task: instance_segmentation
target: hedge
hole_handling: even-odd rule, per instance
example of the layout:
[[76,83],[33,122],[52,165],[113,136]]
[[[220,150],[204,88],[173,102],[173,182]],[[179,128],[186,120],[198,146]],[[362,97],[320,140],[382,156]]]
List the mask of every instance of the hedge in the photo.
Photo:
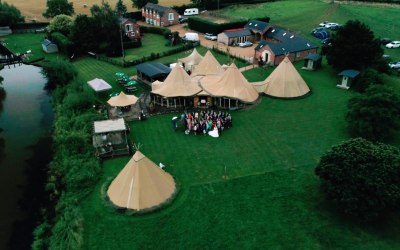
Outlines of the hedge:
[[49,36],[51,36],[50,39],[55,43],[56,43],[59,49],[62,53],[67,55],[68,57],[72,54],[73,50],[73,44],[71,40],[60,32],[54,32]]
[[[188,25],[191,30],[194,30],[203,33],[207,33],[218,34],[228,29],[242,28],[248,21],[248,20],[230,22],[221,24],[215,23],[212,22],[198,17],[190,17],[188,20]],[[254,18],[254,19],[266,22],[269,22],[270,18],[268,17],[264,17],[262,18]]]

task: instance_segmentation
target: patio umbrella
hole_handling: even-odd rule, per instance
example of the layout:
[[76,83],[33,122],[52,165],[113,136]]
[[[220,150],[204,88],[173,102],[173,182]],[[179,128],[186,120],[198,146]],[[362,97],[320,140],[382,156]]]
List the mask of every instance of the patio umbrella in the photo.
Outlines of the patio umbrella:
[[117,96],[112,97],[106,102],[112,106],[117,107],[124,107],[126,106],[133,105],[137,102],[138,98],[134,95],[127,95],[122,92]]

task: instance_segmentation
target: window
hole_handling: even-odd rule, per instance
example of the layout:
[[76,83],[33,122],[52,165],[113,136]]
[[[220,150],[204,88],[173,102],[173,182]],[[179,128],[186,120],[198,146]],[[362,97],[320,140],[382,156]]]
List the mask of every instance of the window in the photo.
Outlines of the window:
[[125,32],[129,32],[133,31],[133,25],[131,24],[126,24],[125,27]]
[[169,21],[173,21],[174,19],[174,13],[169,13],[168,18]]

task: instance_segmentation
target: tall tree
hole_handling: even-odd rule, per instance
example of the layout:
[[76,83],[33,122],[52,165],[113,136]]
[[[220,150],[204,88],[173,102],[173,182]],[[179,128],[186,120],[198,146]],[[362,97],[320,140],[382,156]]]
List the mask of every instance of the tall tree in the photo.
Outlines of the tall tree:
[[367,67],[371,67],[378,68],[378,66],[382,61],[383,50],[380,45],[379,40],[375,38],[373,33],[369,27],[359,21],[350,20],[343,27],[342,26],[332,38],[332,46],[328,46],[326,50],[326,56],[329,64],[333,67],[339,70],[350,69],[356,69],[360,70]]
[[67,36],[69,35],[72,27],[73,23],[72,17],[63,14],[55,16],[52,20],[51,20],[49,25],[47,28],[48,32],[60,32]]
[[132,0],[132,6],[137,8],[138,9],[142,9],[142,7],[144,7],[147,3],[151,3],[158,4],[158,0]]
[[115,11],[117,12],[118,16],[122,16],[127,12],[127,8],[125,4],[124,5],[123,0],[118,0],[116,4]]
[[400,130],[400,97],[392,90],[383,85],[371,85],[364,94],[356,96],[349,100],[348,107],[349,109],[346,117],[350,131],[356,136],[361,136],[368,139],[376,141],[381,141],[390,138],[394,131]]
[[78,15],[75,19],[71,31],[71,39],[74,44],[76,53],[81,54],[88,52],[97,52],[99,44],[96,38],[96,32],[86,32],[89,30],[97,30],[98,28],[96,24],[92,18],[85,15]]
[[63,14],[71,16],[74,14],[74,10],[73,3],[69,3],[68,0],[47,0],[47,8],[45,12],[43,14],[44,17],[51,18],[61,14]]
[[20,23],[24,22],[24,18],[21,13],[14,5],[9,5],[8,3],[0,1],[0,26],[9,26],[13,27],[14,26],[18,23]]
[[380,143],[375,144],[362,138],[355,138],[334,147],[321,157],[320,161],[315,170],[316,175],[320,177],[323,191],[326,193],[328,199],[332,201],[336,204],[338,209],[350,215],[363,220],[375,219],[379,216],[391,211],[397,210],[400,204],[400,150],[392,146]]

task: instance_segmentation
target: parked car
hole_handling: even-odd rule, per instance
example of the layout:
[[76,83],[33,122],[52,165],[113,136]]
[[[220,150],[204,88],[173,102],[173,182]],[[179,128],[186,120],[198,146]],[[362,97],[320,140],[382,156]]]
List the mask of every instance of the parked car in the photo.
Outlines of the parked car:
[[248,41],[240,43],[237,44],[238,46],[243,48],[246,47],[250,47],[254,44],[252,42]]
[[199,41],[199,37],[197,33],[185,33],[185,37],[184,35],[182,39],[185,41],[194,42],[195,42]]
[[386,43],[386,48],[399,48],[400,46],[400,41],[393,41],[391,42],[387,44]]
[[321,41],[321,42],[323,45],[332,46],[332,38],[326,38],[322,40]]
[[180,17],[179,19],[179,23],[187,23],[188,22],[188,18],[184,17]]
[[210,33],[205,33],[205,39],[214,41],[217,40],[217,36],[214,35]]
[[381,40],[380,38],[380,43],[383,45],[385,45],[393,41],[389,38],[382,38]]
[[313,36],[319,39],[325,39],[330,37],[330,33],[326,28],[322,27],[318,27],[318,28],[313,29],[311,33]]
[[318,32],[323,31],[327,31],[325,27],[316,27],[318,28],[314,28],[311,32],[312,35],[313,33],[313,35]]
[[337,23],[326,23],[324,27],[328,29],[335,30],[336,30],[341,26]]
[[326,24],[330,22],[327,21],[325,21],[319,24],[320,27],[325,27]]
[[387,65],[392,69],[400,69],[400,61],[396,61],[398,62],[392,62]]

